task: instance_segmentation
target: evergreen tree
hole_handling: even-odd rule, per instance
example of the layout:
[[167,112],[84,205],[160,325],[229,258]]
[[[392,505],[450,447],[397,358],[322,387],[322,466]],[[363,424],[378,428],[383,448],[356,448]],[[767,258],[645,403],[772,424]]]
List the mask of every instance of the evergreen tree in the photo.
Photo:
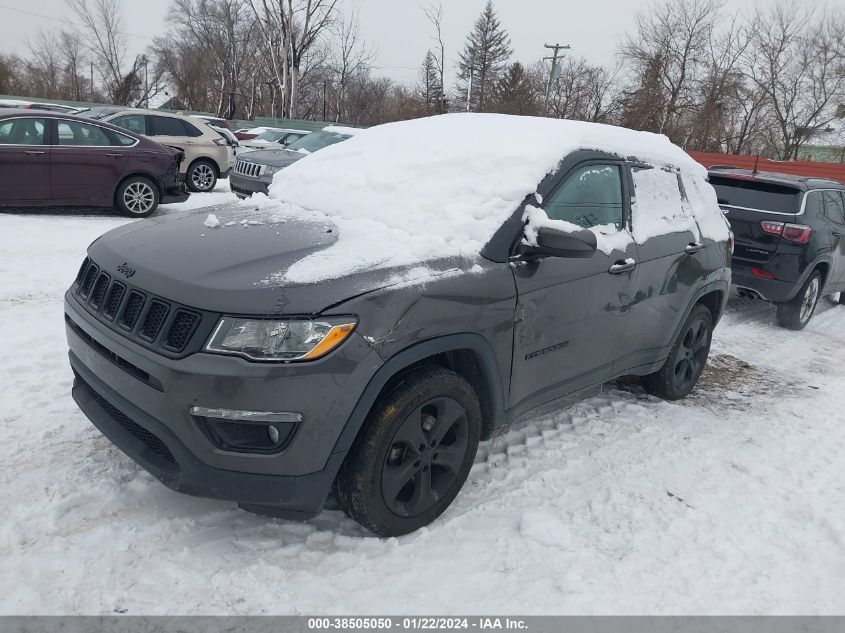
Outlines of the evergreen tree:
[[500,23],[493,6],[492,0],[488,0],[484,10],[475,22],[472,32],[467,37],[464,49],[459,56],[457,90],[465,105],[470,87],[469,102],[471,111],[484,111],[490,107],[495,86],[502,75],[504,67],[512,52],[509,36]]
[[439,73],[436,58],[430,49],[426,54],[420,69],[418,90],[421,100],[424,105],[426,112],[443,112],[443,96],[439,78]]
[[623,107],[622,126],[634,129],[661,133],[663,124],[666,100],[661,78],[664,67],[664,58],[658,53],[647,60],[637,89],[627,94],[623,101]]
[[494,109],[498,112],[509,114],[536,115],[538,111],[535,88],[521,63],[514,61],[507,69],[502,77],[495,86],[494,101]]

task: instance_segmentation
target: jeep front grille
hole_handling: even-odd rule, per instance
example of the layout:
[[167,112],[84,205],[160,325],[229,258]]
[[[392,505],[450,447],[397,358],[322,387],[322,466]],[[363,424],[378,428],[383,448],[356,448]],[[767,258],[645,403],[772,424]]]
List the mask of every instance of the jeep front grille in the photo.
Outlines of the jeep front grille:
[[239,160],[236,162],[235,173],[249,177],[256,178],[263,174],[264,166],[257,163],[249,162],[245,160]]
[[[203,323],[203,313],[132,287],[127,282],[115,280],[90,259],[86,259],[77,276],[72,292],[82,306],[110,329],[137,342],[167,355],[177,355],[198,349],[198,345],[191,346],[192,339]],[[208,319],[210,327],[217,318]]]

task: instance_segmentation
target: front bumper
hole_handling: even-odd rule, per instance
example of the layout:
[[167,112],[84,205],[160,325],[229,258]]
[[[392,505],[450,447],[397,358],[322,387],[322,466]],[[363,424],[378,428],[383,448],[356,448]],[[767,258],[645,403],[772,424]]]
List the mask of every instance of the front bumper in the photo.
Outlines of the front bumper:
[[[250,363],[240,358],[198,353],[179,359],[166,358],[105,327],[67,294],[65,304],[70,363],[76,376],[72,395],[82,411],[104,435],[168,487],[187,494],[265,506],[294,517],[306,517],[320,510],[345,453],[334,448],[358,399],[382,360],[357,333],[330,355],[313,363],[290,365]],[[233,452],[216,446],[189,411],[191,406],[253,410],[288,410],[302,412],[303,420],[282,452],[271,454]]]
[[273,177],[261,177],[257,179],[248,177],[232,172],[230,176],[230,189],[240,198],[247,198],[251,196],[255,193],[260,193],[269,194],[269,186]]

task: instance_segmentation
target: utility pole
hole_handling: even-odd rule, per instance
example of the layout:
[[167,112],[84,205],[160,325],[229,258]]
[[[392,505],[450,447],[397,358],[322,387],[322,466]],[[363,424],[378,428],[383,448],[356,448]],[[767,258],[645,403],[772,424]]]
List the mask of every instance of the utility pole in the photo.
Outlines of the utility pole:
[[92,61],[90,64],[90,97],[91,101],[94,101],[94,65]]
[[572,48],[568,45],[553,44],[555,45],[545,44],[544,48],[549,49],[553,49],[554,52],[552,57],[544,57],[544,60],[551,60],[552,62],[550,73],[545,92],[544,107],[544,113],[548,115],[548,105],[551,86],[552,82],[555,77],[557,70],[557,62],[560,49],[561,50],[568,50]]
[[468,88],[467,93],[466,112],[470,112],[471,100],[471,96],[473,84],[474,68],[474,54],[470,60],[470,70]]
[[144,91],[145,107],[149,109],[149,96],[148,73],[148,59],[145,55],[143,58],[144,68]]

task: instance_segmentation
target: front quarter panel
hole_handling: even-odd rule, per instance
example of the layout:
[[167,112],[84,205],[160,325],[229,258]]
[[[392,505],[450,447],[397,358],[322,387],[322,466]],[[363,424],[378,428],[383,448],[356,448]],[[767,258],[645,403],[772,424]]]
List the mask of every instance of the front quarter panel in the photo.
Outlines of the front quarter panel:
[[[339,314],[357,313],[359,320],[358,331],[387,363],[413,348],[451,337],[449,345],[462,346],[473,339],[492,352],[495,376],[494,381],[503,392],[496,396],[507,403],[507,390],[510,380],[516,295],[512,272],[509,265],[482,260],[470,271],[453,270],[418,281],[404,282],[354,298],[335,307],[331,312]],[[437,347],[429,345],[428,349],[444,351]]]

